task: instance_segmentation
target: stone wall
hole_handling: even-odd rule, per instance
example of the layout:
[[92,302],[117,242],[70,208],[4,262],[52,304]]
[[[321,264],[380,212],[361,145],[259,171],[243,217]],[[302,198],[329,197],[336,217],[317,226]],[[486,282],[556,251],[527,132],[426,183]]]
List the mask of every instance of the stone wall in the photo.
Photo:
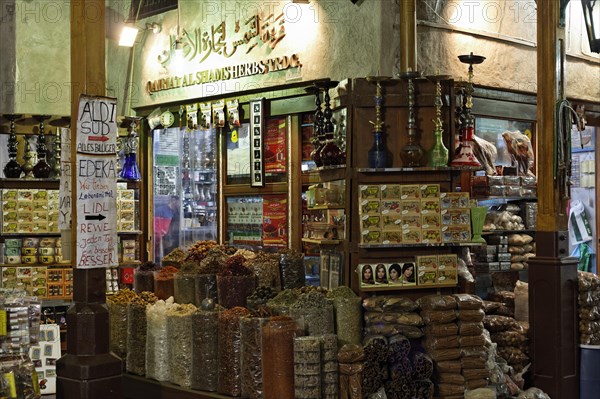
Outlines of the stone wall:
[[[225,20],[231,29],[237,20],[244,29],[248,18],[259,12],[272,10],[276,13],[286,12],[286,36],[273,50],[259,45],[247,55],[243,51],[228,59],[211,56],[200,64],[197,57],[185,64],[182,71],[175,71],[171,65],[158,62],[157,55],[167,47],[177,30],[177,10],[136,22],[142,29],[148,21],[162,24],[162,32],[156,35],[148,30],[141,30],[136,45],[131,49],[117,46],[118,34],[129,13],[130,0],[107,0],[107,95],[118,97],[120,114],[132,114],[131,109],[230,93],[244,90],[328,77],[334,79],[361,77],[372,74],[397,75],[399,48],[399,0],[362,0],[355,4],[347,0],[321,0],[303,4],[292,4],[289,0],[267,1],[217,0],[213,1],[181,0],[181,26],[191,31],[197,28],[205,31]],[[466,66],[459,62],[457,56],[473,52],[487,57],[485,63],[475,68],[475,83],[505,89],[511,89],[535,93],[537,88],[535,0],[418,0],[418,68],[426,74],[443,73],[459,79],[466,77]],[[68,115],[70,111],[70,92],[69,3],[56,0],[0,0],[0,113],[15,113]],[[296,53],[302,64],[301,70],[290,70],[168,90],[151,95],[146,92],[146,82],[165,77],[216,68],[227,63],[240,64],[252,59],[275,58]],[[588,52],[579,2],[573,0],[569,7],[568,23],[567,90],[570,97],[600,102],[600,66],[597,55]]]

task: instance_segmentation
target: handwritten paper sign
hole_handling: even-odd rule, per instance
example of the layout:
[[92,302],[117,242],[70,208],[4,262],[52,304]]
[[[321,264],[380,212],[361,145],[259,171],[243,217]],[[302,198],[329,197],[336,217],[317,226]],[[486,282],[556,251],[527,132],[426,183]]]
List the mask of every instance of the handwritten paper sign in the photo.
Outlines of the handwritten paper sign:
[[76,182],[77,221],[76,226],[77,245],[75,268],[90,268],[118,266],[117,243],[116,200],[117,196],[117,168],[116,147],[117,130],[115,110],[117,99],[80,96],[77,124],[77,155],[75,164]]
[[59,205],[59,230],[67,230],[71,228],[71,213],[72,206],[71,202],[72,194],[72,186],[71,149],[71,128],[62,128],[61,131],[61,172],[59,190],[59,196],[60,200]]
[[102,155],[115,154],[117,151],[117,126],[116,122],[117,112],[117,103],[116,99],[100,97],[95,97],[81,96],[79,102],[79,107],[77,125],[77,153]]

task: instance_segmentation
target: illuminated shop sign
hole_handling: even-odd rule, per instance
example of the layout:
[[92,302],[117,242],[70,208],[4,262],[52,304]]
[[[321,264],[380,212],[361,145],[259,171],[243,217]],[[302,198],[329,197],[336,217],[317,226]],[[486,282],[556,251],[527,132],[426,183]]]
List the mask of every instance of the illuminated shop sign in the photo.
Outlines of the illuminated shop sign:
[[[244,21],[237,20],[228,28],[226,20],[205,29],[184,30],[179,40],[185,61],[201,64],[211,56],[229,59],[235,55],[241,56],[249,54],[257,48],[264,48],[269,53],[276,48],[282,39],[286,36],[284,14],[277,16],[271,13],[267,16],[256,14]],[[202,69],[179,75],[175,75],[148,81],[146,85],[146,90],[149,95],[157,92],[221,81],[266,74],[303,66],[297,54],[286,55],[209,69]],[[169,48],[161,52],[157,60],[164,66],[175,61],[176,36],[171,36]]]

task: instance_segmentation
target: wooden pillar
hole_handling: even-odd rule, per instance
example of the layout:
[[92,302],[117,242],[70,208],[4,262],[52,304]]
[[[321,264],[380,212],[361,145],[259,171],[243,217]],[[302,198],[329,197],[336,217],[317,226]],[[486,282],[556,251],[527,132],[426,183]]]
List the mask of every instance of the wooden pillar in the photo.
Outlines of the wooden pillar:
[[[122,360],[109,352],[109,319],[105,301],[106,277],[104,267],[94,269],[74,269],[74,281],[73,304],[67,312],[67,339],[68,353],[57,361],[57,397],[64,399],[118,399],[122,397]],[[106,88],[105,69],[105,0],[75,0],[70,3],[71,17],[71,123],[72,160],[76,160],[76,133],[79,95],[83,94],[103,96]],[[71,260],[75,263],[76,253],[77,232],[73,231],[71,242]],[[77,220],[76,207],[72,207],[72,221]],[[77,203],[76,190],[73,189],[72,205]],[[72,173],[72,187],[76,186],[76,173]]]
[[567,205],[569,190],[565,184],[567,164],[563,164],[556,157],[555,141],[560,137],[557,124],[557,103],[565,98],[565,30],[560,25],[561,5],[566,1],[537,1],[537,85],[538,127],[537,131],[538,145],[538,211],[536,241],[536,256],[529,261],[529,298],[533,364],[532,371],[533,385],[542,389],[552,398],[579,398],[579,385],[578,368],[579,356],[577,324],[577,259],[568,258]]
[[416,9],[416,0],[400,0],[400,64],[399,68],[400,72],[417,71],[417,38]]

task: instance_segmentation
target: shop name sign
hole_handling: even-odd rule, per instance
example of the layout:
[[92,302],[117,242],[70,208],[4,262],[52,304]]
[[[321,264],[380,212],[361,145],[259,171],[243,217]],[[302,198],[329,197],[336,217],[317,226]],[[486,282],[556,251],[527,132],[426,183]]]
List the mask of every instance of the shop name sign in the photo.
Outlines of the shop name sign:
[[156,92],[221,81],[271,73],[286,70],[290,68],[300,68],[302,65],[297,54],[293,54],[288,56],[279,57],[225,67],[199,71],[178,76],[171,76],[147,82],[146,87],[147,93],[152,94]]
[[300,68],[302,65],[297,54],[292,54],[276,57],[261,59],[257,52],[262,48],[267,53],[275,50],[279,43],[286,37],[285,18],[286,11],[284,6],[284,11],[277,16],[273,13],[257,13],[244,20],[236,19],[232,21],[222,20],[205,28],[197,28],[190,30],[184,29],[180,37],[171,35],[169,39],[169,47],[158,55],[158,61],[165,67],[171,63],[175,62],[175,50],[178,38],[185,61],[201,64],[209,58],[219,57],[227,60],[236,55],[236,57],[246,55],[252,56],[253,60],[235,65],[227,65],[217,68],[198,70],[189,73],[152,80],[146,83],[146,92],[150,94],[162,91],[245,77],[260,75],[286,70],[292,68]]

